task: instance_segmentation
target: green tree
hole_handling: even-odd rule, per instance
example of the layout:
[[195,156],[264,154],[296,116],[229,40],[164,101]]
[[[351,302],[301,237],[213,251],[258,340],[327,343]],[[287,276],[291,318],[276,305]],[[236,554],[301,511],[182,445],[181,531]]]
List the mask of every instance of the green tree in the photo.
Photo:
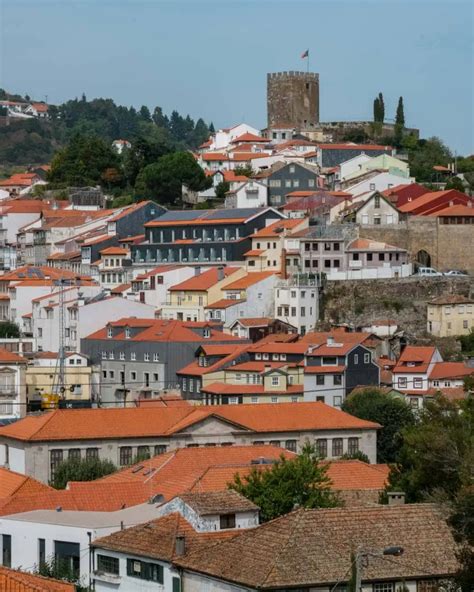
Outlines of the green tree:
[[341,460],[359,460],[365,463],[370,464],[370,460],[366,454],[359,450],[353,453],[346,453],[341,456]]
[[69,481],[91,481],[112,473],[118,470],[110,460],[103,460],[96,458],[83,458],[79,459],[69,458],[61,463],[57,468],[54,478],[50,484],[57,489],[64,489]]
[[20,330],[17,324],[9,321],[0,322],[0,338],[16,338],[20,337]]
[[151,116],[150,111],[148,107],[144,105],[142,105],[139,112],[140,116],[143,120],[147,122],[151,121]]
[[254,172],[251,166],[252,165],[240,165],[236,167],[235,167],[234,171],[235,175],[239,175],[243,176],[250,177],[254,174]]
[[133,143],[131,149],[127,150],[124,156],[123,168],[125,177],[129,186],[134,187],[138,175],[147,165],[155,163],[163,156],[169,153],[170,148],[164,139],[157,139],[152,141],[142,136],[141,136]]
[[415,419],[411,410],[404,400],[396,398],[385,393],[375,387],[367,387],[350,394],[343,403],[342,409],[350,414],[363,419],[376,422],[382,425],[377,436],[377,463],[391,463],[397,460],[402,441],[400,432],[404,427],[414,425]]
[[400,96],[399,99],[397,107],[395,121],[395,125],[398,125],[403,129],[405,125],[404,105],[402,96]]
[[52,183],[76,186],[87,185],[94,185],[103,182],[103,174],[108,169],[116,169],[120,166],[118,157],[111,147],[103,140],[97,136],[76,134],[66,147],[58,152],[53,159],[47,179]]
[[137,178],[135,186],[135,193],[138,198],[154,199],[163,204],[179,204],[181,197],[183,184],[187,185],[191,190],[199,191],[209,187],[212,181],[205,176],[204,172],[190,152],[175,152],[161,157],[156,163],[148,165],[142,169]]
[[465,192],[465,189],[464,184],[460,178],[456,176],[451,176],[448,180],[446,184],[445,189],[453,189],[457,190],[461,192]]
[[222,181],[216,186],[215,191],[216,198],[221,199],[219,200],[224,200],[227,192],[230,190],[230,185],[227,181]]
[[169,127],[169,120],[167,116],[163,114],[162,108],[158,106],[157,105],[154,110],[152,118],[154,123],[159,127],[168,129]]
[[405,491],[408,501],[413,502],[423,501],[436,496],[440,499],[454,500],[463,487],[471,487],[472,468],[474,464],[474,399],[470,397],[460,403],[449,401],[439,395],[433,402],[427,401],[421,413],[418,424],[405,427],[402,432],[402,443],[397,466],[392,469],[389,479],[390,488]]
[[339,505],[339,501],[330,488],[331,482],[327,474],[328,464],[322,464],[313,446],[306,445],[301,453],[296,458],[286,459],[283,455],[269,468],[258,468],[254,467],[250,473],[242,478],[237,473],[229,487],[236,490],[259,506],[261,510],[261,520],[267,521],[290,512],[296,506],[311,508],[325,508]]
[[463,335],[459,337],[459,340],[461,344],[461,348],[463,352],[469,353],[474,352],[474,328],[471,328],[469,333],[467,335]]
[[90,587],[81,585],[78,570],[74,568],[69,560],[53,556],[35,567],[34,573],[35,573],[41,576],[58,580],[69,582],[75,584],[76,592],[88,592]]
[[379,121],[383,124],[385,117],[385,108],[383,94],[380,92],[378,96],[379,106],[379,117],[380,117]]
[[413,136],[403,137],[402,144],[408,151],[410,171],[411,175],[415,177],[418,182],[432,182],[434,173],[433,166],[438,165],[442,165],[447,166],[452,160],[452,155],[450,151],[439,138],[434,137],[427,139],[421,139],[415,142]]

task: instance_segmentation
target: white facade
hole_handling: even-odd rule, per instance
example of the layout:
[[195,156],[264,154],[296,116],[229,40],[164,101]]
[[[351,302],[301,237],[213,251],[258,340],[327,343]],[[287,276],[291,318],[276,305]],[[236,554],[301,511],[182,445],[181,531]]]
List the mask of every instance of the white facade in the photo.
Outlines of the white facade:
[[[394,265],[389,262],[385,262],[381,267],[365,267],[343,270],[336,268],[327,269],[328,272],[326,278],[329,281],[333,281],[367,279],[386,279],[408,277],[413,274],[413,265],[410,263],[402,263],[399,265]],[[358,262],[349,262],[349,264],[354,263],[360,263]]]
[[26,359],[23,363],[14,363],[0,362],[0,420],[7,420],[18,419],[26,415],[26,381],[25,377],[26,365]]
[[220,150],[229,146],[232,141],[244,134],[249,133],[256,136],[260,136],[260,131],[257,129],[245,123],[241,123],[231,128],[227,128],[216,131],[211,143],[210,150]]
[[411,177],[403,177],[387,172],[382,172],[364,180],[343,189],[347,192],[355,196],[371,191],[377,191],[381,192],[401,184],[401,183],[408,184],[414,183],[415,179]]
[[378,194],[374,194],[356,211],[356,222],[361,225],[395,225],[399,224],[400,216],[398,209],[382,196]]
[[[170,270],[160,270],[155,274],[150,270],[148,278],[140,279],[140,273],[131,284],[135,295],[135,299],[157,308],[162,306],[167,301],[169,288],[182,282],[194,276],[196,272],[194,267],[184,265],[174,268],[170,266]],[[201,274],[209,268],[200,267]]]
[[[124,317],[153,318],[155,310],[153,306],[119,297],[108,297],[85,304],[84,294],[82,298],[76,297],[65,304],[66,309],[65,316],[65,346],[70,351],[80,351],[80,340],[103,327],[105,321],[112,322]],[[50,351],[57,352],[59,348],[59,306],[45,307],[43,302],[43,306],[34,307],[33,318],[33,329],[37,342],[38,351]]]
[[306,282],[308,285],[289,280],[283,280],[276,285],[275,290],[275,302],[274,317],[297,328],[298,333],[303,334],[307,332],[314,331],[319,318],[319,293],[316,281]]
[[436,362],[443,362],[442,358],[438,350],[436,350],[427,368],[424,372],[417,372],[415,364],[411,365],[414,370],[410,371],[410,365],[407,366],[406,371],[400,372],[393,373],[393,387],[402,392],[411,391],[426,391],[429,387],[429,377]]
[[225,208],[242,208],[267,207],[267,203],[268,199],[267,194],[268,190],[266,185],[260,182],[253,180],[248,180],[250,181],[241,184],[238,188],[227,194],[225,201]]
[[339,173],[336,174],[336,179],[342,181],[349,177],[355,173],[362,170],[362,165],[367,162],[371,160],[371,157],[364,153],[361,154],[339,164]]

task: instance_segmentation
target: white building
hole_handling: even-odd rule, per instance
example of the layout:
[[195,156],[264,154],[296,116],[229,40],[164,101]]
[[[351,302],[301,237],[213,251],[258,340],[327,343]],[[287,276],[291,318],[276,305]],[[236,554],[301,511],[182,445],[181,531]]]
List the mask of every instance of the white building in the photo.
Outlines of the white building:
[[442,358],[436,347],[430,347],[406,346],[402,352],[393,371],[393,387],[403,392],[420,392],[427,391],[429,386],[429,378],[436,363],[442,362]]
[[[138,274],[132,281],[132,294],[130,294],[130,298],[134,297],[136,300],[158,308],[162,306],[166,302],[169,288],[186,280],[194,276],[196,268],[191,266],[183,265],[175,265],[169,264],[156,267],[148,271]],[[206,267],[199,270],[205,271]]]
[[347,187],[343,190],[355,196],[371,191],[375,191],[382,192],[398,185],[402,182],[408,184],[416,182],[413,177],[406,178],[389,172],[378,172],[374,171],[373,173],[368,173],[363,180],[354,179],[354,183]]
[[298,333],[303,335],[310,331],[314,331],[319,318],[319,290],[320,282],[317,274],[295,274],[289,279],[283,279],[277,282],[275,288],[275,306],[274,317],[297,328]]
[[268,199],[267,195],[268,191],[266,185],[260,182],[253,180],[249,180],[238,187],[226,193],[225,208],[242,208],[265,207],[267,206]]
[[362,226],[371,225],[397,225],[400,221],[400,212],[391,202],[378,192],[376,192],[367,199],[367,200],[360,202],[359,208],[355,210],[355,221]]
[[[103,327],[105,320],[112,322],[127,316],[142,318],[154,318],[155,306],[119,297],[107,296],[103,293],[86,295],[85,288],[69,297],[69,293],[65,293],[65,346],[68,351],[79,351],[81,339]],[[32,327],[36,341],[38,351],[58,351],[59,345],[59,331],[60,311],[58,296],[53,300],[43,298],[33,304]]]
[[17,419],[26,415],[26,374],[27,360],[18,354],[8,351],[4,348],[0,348],[0,426],[4,420],[12,420]]

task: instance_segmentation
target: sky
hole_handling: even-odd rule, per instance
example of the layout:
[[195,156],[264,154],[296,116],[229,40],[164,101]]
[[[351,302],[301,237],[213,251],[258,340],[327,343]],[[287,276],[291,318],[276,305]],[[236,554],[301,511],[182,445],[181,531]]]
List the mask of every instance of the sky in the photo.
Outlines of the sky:
[[320,121],[372,119],[373,97],[383,91],[387,119],[394,118],[399,95],[404,97],[406,125],[420,128],[422,137],[440,136],[457,154],[474,153],[474,0],[131,0],[0,0],[0,87],[55,104],[79,96],[112,98],[119,104],[154,107],[160,105],[166,114],[175,109],[223,128],[244,121],[260,129],[266,126],[266,72],[306,69],[306,61],[300,57],[309,48],[311,70],[320,73]]

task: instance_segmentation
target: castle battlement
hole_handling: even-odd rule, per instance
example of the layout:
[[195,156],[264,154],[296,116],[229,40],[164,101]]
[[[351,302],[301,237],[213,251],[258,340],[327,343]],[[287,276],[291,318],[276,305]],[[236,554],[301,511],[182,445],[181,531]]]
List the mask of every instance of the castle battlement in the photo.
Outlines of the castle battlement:
[[310,80],[314,80],[319,81],[319,74],[314,72],[294,71],[283,71],[285,72],[267,73],[267,80],[281,79],[290,78],[302,78]]

